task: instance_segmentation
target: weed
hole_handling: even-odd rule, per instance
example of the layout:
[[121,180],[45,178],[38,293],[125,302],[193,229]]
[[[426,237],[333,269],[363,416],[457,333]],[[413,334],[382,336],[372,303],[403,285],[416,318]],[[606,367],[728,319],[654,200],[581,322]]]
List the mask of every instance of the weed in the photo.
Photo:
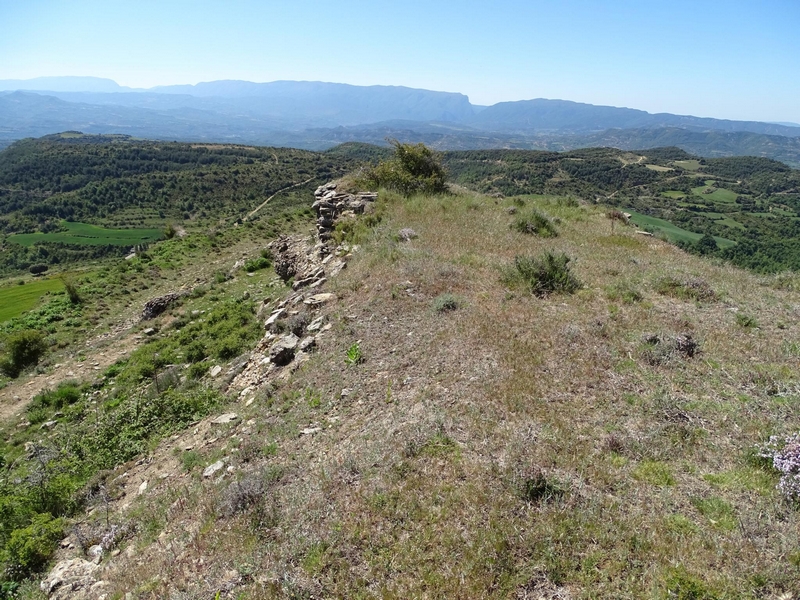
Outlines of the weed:
[[435,311],[441,313],[443,312],[454,311],[458,309],[460,305],[460,300],[452,294],[448,293],[444,293],[436,297],[433,302],[433,307]]
[[632,304],[640,302],[643,300],[643,295],[635,288],[630,284],[626,282],[618,282],[606,289],[606,295],[610,301],[620,301],[626,304]]
[[745,329],[752,329],[758,326],[757,322],[755,318],[749,315],[742,313],[737,312],[735,317],[737,325]]
[[692,334],[684,334],[676,336],[671,336],[655,334],[646,334],[643,338],[643,344],[640,354],[643,360],[648,364],[652,366],[659,366],[667,364],[671,362],[676,358],[693,358],[698,351],[699,345],[697,341],[693,339]]
[[662,462],[654,461],[644,461],[637,466],[633,473],[634,478],[653,485],[660,486],[673,486],[676,482],[671,470],[668,465]]
[[364,358],[359,342],[357,341],[352,344],[347,350],[345,360],[346,364],[353,366],[357,365],[363,362]]
[[718,597],[712,592],[708,588],[701,580],[689,574],[682,566],[671,571],[666,578],[666,582],[668,598],[679,600],[714,600]]
[[189,472],[195,468],[203,464],[204,460],[200,453],[194,450],[187,450],[180,455],[181,464],[184,471]]
[[224,495],[219,507],[219,511],[224,517],[229,517],[246,511],[258,503],[262,501],[267,489],[267,483],[265,477],[261,472],[256,474],[249,474],[234,482],[229,486]]
[[550,219],[539,211],[532,209],[527,214],[521,215],[516,219],[512,225],[514,229],[522,233],[534,235],[547,238],[556,237],[558,234],[556,227]]
[[697,302],[711,302],[718,299],[718,295],[710,286],[707,282],[699,278],[681,280],[670,276],[659,279],[656,283],[655,288],[659,294],[671,296],[685,300],[693,300]]
[[551,293],[573,293],[582,287],[582,283],[572,274],[569,265],[571,259],[564,254],[557,255],[547,251],[540,258],[535,257],[517,256],[514,260],[513,266],[506,269],[502,280],[509,286],[518,286],[526,288],[534,295],[541,297],[547,296]]
[[692,498],[691,502],[703,516],[707,517],[713,526],[726,531],[731,531],[737,527],[738,521],[735,515],[733,507],[723,499],[716,497],[711,497],[707,498]]
[[770,461],[772,466],[780,475],[780,480],[777,488],[788,500],[800,503],[800,432],[784,438],[772,436],[767,443],[757,449],[756,457],[766,461]]
[[525,501],[531,503],[540,503],[560,498],[564,495],[566,491],[562,484],[553,477],[548,477],[545,472],[538,468],[525,469],[515,475],[514,480],[514,487],[521,498]]

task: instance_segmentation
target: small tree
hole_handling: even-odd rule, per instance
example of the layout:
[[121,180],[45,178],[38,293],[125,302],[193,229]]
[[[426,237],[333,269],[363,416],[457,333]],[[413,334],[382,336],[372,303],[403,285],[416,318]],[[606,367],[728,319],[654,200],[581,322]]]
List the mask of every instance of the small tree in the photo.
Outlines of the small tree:
[[6,375],[13,378],[17,377],[24,368],[38,364],[41,357],[47,350],[46,340],[40,332],[35,330],[24,330],[12,334],[6,339],[5,346],[6,354],[0,361],[0,370]]
[[696,242],[695,247],[698,253],[702,255],[706,255],[715,253],[718,249],[717,243],[713,236],[707,233],[706,233]]
[[388,139],[389,143],[395,148],[395,156],[391,159],[381,162],[366,175],[367,183],[379,187],[384,187],[395,190],[407,196],[417,193],[428,194],[434,194],[446,192],[446,173],[439,156],[422,143],[414,144],[405,144],[393,139]]

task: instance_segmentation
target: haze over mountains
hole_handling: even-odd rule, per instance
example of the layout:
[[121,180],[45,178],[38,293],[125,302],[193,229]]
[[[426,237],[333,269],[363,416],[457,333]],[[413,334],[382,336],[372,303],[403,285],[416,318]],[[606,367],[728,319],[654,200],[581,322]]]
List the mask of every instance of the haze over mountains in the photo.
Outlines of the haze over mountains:
[[0,148],[18,139],[71,130],[93,133],[118,133],[157,139],[279,145],[321,150],[345,141],[383,142],[387,136],[407,141],[421,141],[440,149],[514,148],[567,149],[590,145],[613,146],[629,149],[673,145],[703,156],[751,155],[772,157],[798,167],[800,163],[800,127],[790,124],[723,120],[593,105],[560,100],[539,99],[500,103],[487,107],[472,105],[466,95],[394,86],[357,86],[333,83],[286,81],[259,83],[244,81],[216,81],[190,85],[162,86],[144,90],[124,87],[111,80],[91,77],[46,77],[37,79],[0,81]]

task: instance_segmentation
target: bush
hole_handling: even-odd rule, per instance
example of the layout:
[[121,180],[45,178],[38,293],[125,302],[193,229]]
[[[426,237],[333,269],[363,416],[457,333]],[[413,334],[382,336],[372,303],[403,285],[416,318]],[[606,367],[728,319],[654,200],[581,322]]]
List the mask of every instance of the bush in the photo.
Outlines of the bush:
[[522,233],[534,235],[541,237],[556,237],[558,233],[553,223],[548,217],[536,210],[532,210],[527,214],[519,216],[512,225],[513,228]]
[[262,256],[256,259],[252,259],[245,262],[244,266],[244,270],[248,273],[271,267],[272,264],[270,260]]
[[31,519],[31,523],[27,527],[13,531],[6,546],[6,575],[9,579],[19,581],[25,578],[33,572],[40,570],[51,557],[55,549],[55,543],[63,537],[64,529],[64,523],[62,519],[55,519],[49,514],[37,514]]
[[504,278],[505,284],[523,286],[536,296],[543,297],[551,293],[573,293],[582,287],[582,283],[573,275],[569,267],[570,258],[563,254],[556,255],[548,251],[538,258],[534,257],[517,256],[512,267],[506,271]]
[[43,408],[59,410],[66,406],[74,404],[81,398],[82,392],[77,383],[71,382],[63,382],[54,390],[45,390],[36,395],[28,407],[28,412]]
[[73,282],[65,279],[63,282],[67,295],[71,303],[74,305],[80,304],[82,301],[77,285]]
[[394,158],[380,163],[366,174],[364,183],[368,186],[383,187],[399,192],[407,196],[417,193],[428,194],[442,193],[446,191],[446,173],[438,155],[421,143],[414,145],[401,143],[390,138],[389,143],[396,149]]
[[43,273],[47,271],[49,267],[45,264],[36,264],[29,267],[29,272],[34,275],[38,275]]
[[48,348],[44,336],[37,330],[23,330],[12,334],[7,338],[5,344],[6,356],[0,362],[0,370],[9,377],[16,378],[23,369],[37,364]]

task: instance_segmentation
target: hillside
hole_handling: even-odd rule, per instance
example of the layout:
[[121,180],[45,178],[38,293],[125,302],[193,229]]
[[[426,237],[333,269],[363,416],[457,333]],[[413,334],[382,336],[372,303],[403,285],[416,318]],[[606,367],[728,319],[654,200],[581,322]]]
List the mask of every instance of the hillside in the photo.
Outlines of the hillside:
[[67,247],[42,237],[42,243],[25,247],[14,243],[5,234],[35,233],[54,234],[69,230],[64,220],[109,228],[163,228],[173,223],[189,229],[222,227],[247,218],[249,213],[269,198],[271,203],[257,214],[268,227],[272,216],[308,209],[299,195],[332,178],[351,170],[364,161],[355,148],[351,155],[343,152],[318,153],[291,149],[151,142],[123,136],[91,136],[73,132],[32,140],[21,140],[0,154],[0,242],[4,250],[0,262],[0,273],[9,273],[37,262],[68,263],[109,254],[125,255],[130,247],[71,245]]
[[[449,195],[407,198],[382,189],[376,199],[336,195],[342,188],[318,190],[317,211],[357,205],[364,216],[341,217],[328,247],[316,243],[309,221],[282,224],[297,236],[277,240],[256,223],[228,224],[214,238],[200,232],[154,244],[146,254],[74,276],[85,303],[70,308],[65,295],[52,296],[67,318],[48,322],[49,334],[66,342],[35,371],[6,382],[0,400],[4,421],[0,489],[5,516],[0,535],[7,557],[42,567],[41,546],[64,539],[53,559],[62,566],[45,580],[51,598],[296,598],[301,597],[682,598],[786,598],[798,594],[800,513],[776,488],[778,475],[756,450],[773,435],[785,438],[798,423],[795,276],[763,277],[693,255],[606,217],[606,210],[565,193],[497,198],[462,189]],[[561,293],[526,287],[524,258],[544,253],[565,254],[576,284]],[[138,321],[143,301],[179,288],[189,291],[152,320]],[[290,286],[319,267],[312,289]],[[38,581],[18,588],[22,597],[39,598]],[[264,266],[248,269],[266,255],[289,285]],[[87,335],[75,324],[94,318],[100,328]],[[26,550],[20,539],[36,540],[40,546]],[[20,513],[22,506],[51,518]]]
[[[518,152],[444,155],[454,178],[493,195],[453,184],[450,194],[405,197],[388,190],[356,195],[363,170],[334,185],[296,192],[297,204],[267,205],[251,219],[214,219],[123,259],[76,263],[58,279],[17,275],[0,286],[0,297],[30,302],[21,289],[41,294],[0,324],[6,352],[0,364],[6,374],[11,341],[34,329],[47,344],[39,365],[0,379],[0,598],[309,598],[313,597],[616,598],[789,598],[800,593],[800,518],[793,478],[782,480],[771,459],[798,424],[797,275],[763,276],[691,254],[625,223],[577,191],[641,185],[637,173],[689,173],[765,184],[796,173],[772,161],[699,161],[674,149],[661,149],[646,158],[597,148],[572,154]],[[45,140],[40,161],[29,147],[19,186],[52,191],[65,179],[54,157],[74,154],[88,186],[102,176],[83,164],[97,151],[108,159],[109,181],[138,172],[148,154],[161,147],[166,175],[192,168],[187,147],[85,138]],[[354,165],[386,156],[380,148],[350,145],[333,150],[326,159]],[[684,192],[686,202],[731,202],[720,185],[705,184],[710,191]],[[209,148],[210,156],[238,161],[250,148]],[[300,153],[285,160],[299,168],[314,158]],[[118,153],[138,147],[141,163]],[[216,188],[224,195],[229,184],[220,176]]]

